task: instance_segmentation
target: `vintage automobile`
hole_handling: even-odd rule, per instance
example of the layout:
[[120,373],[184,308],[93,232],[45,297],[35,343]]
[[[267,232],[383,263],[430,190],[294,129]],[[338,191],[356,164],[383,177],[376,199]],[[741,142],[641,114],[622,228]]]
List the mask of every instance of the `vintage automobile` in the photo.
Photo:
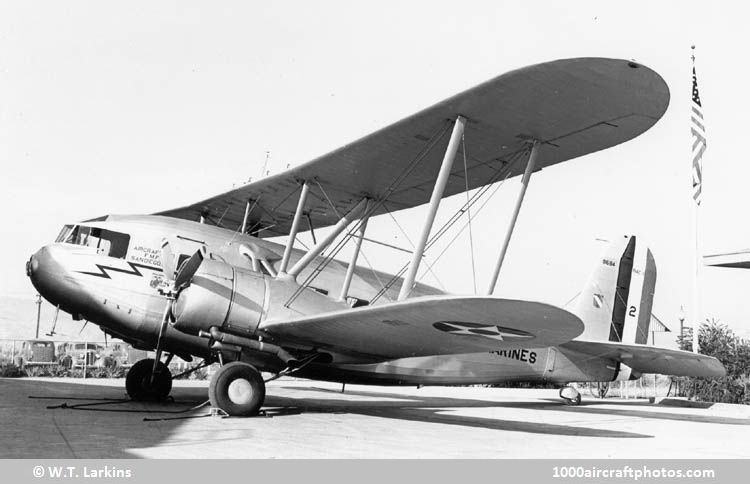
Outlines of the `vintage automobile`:
[[71,368],[78,368],[95,366],[103,350],[102,345],[91,343],[66,343],[65,360],[62,364]]
[[21,350],[21,365],[26,367],[35,366],[52,366],[57,364],[55,345],[54,342],[40,339],[25,340]]

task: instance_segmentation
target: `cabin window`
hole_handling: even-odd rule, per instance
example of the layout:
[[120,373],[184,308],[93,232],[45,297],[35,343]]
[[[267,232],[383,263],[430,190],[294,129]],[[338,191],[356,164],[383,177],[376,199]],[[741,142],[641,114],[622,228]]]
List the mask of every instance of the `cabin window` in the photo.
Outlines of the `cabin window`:
[[125,258],[129,245],[130,235],[105,229],[76,225],[77,226],[66,225],[60,233],[56,241],[66,243],[96,248],[98,254],[116,258]]

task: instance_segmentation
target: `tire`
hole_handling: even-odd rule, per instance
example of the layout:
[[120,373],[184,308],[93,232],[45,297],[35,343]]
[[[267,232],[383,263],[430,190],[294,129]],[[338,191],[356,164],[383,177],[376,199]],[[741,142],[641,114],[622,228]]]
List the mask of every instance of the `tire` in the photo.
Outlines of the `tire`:
[[231,416],[252,416],[257,414],[263,403],[265,396],[265,384],[258,370],[250,364],[239,362],[232,362],[221,367],[214,373],[209,386],[209,397],[212,407],[221,409]]
[[[562,400],[568,405],[575,406],[580,404],[582,398],[580,393],[574,388],[569,386],[565,386],[560,389],[559,395]],[[565,395],[565,390],[571,390],[575,392],[575,396],[569,395]]]
[[159,363],[153,384],[151,382],[151,375],[154,363],[154,359],[143,359],[135,363],[128,372],[126,378],[126,390],[131,399],[137,401],[164,401],[169,395],[172,388],[172,376],[168,367],[161,362]]

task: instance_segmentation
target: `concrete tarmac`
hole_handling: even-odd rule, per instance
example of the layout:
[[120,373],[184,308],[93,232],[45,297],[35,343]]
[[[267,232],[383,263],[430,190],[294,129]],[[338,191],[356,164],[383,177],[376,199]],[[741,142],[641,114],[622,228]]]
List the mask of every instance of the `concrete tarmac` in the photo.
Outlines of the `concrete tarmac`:
[[442,387],[408,388],[347,385],[343,394],[339,384],[294,380],[277,380],[267,385],[266,416],[251,418],[222,418],[210,416],[208,407],[193,408],[206,401],[207,382],[175,381],[174,402],[166,404],[127,402],[123,380],[27,379],[0,379],[0,458],[494,458],[750,458],[750,406],[712,405],[707,408],[689,408],[652,404],[644,400],[596,399],[585,395],[581,407],[566,406],[557,396],[557,390],[534,390]]

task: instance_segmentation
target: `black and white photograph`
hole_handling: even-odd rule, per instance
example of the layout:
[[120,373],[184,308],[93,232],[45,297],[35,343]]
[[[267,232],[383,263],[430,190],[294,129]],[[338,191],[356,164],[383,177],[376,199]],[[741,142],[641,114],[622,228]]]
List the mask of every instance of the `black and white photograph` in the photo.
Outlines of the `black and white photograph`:
[[[0,207],[4,208],[0,257],[0,460],[12,482],[152,482],[161,478],[203,483],[208,479],[351,482],[355,461],[365,480],[390,481],[424,470],[423,480],[456,482],[477,462],[476,477],[529,482],[740,482],[750,469],[750,237],[746,114],[750,112],[747,14],[741,2],[367,1],[0,1]],[[279,459],[300,462],[292,473],[280,472]],[[402,472],[377,464],[384,459],[409,467]]]

